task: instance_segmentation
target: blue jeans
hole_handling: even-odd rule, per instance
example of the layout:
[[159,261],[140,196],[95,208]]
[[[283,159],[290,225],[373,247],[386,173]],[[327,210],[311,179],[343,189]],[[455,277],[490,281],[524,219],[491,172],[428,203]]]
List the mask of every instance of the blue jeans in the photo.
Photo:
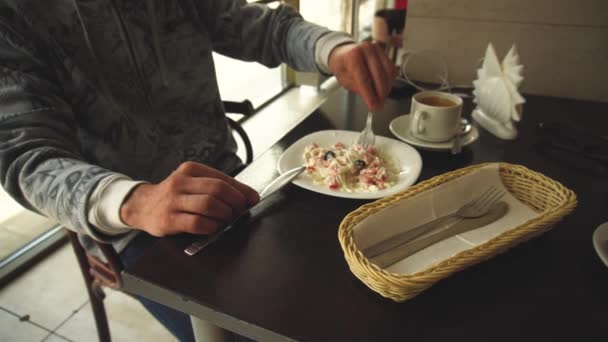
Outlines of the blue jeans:
[[[194,342],[195,340],[191,322],[189,315],[156,302],[141,296],[135,295],[134,298],[141,302],[145,309],[149,312],[181,342]],[[123,264],[127,267],[133,263],[147,249],[153,245],[157,238],[145,233],[140,233],[127,246],[120,254]]]

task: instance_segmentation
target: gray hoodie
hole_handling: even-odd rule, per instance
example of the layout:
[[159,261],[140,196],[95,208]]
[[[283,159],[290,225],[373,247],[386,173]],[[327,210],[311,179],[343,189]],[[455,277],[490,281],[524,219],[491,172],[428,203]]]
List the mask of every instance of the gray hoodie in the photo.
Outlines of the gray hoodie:
[[197,161],[229,172],[239,165],[234,143],[228,129],[216,79],[212,51],[243,60],[259,62],[270,67],[285,62],[298,70],[317,71],[313,50],[317,39],[330,31],[305,21],[289,7],[281,6],[275,10],[236,0],[0,0],[0,181],[5,190],[24,207],[55,219],[68,228],[106,242],[114,242],[122,237],[105,236],[91,226],[87,219],[87,199],[100,180],[118,172],[137,180],[157,182],[165,178],[181,163],[188,160]]

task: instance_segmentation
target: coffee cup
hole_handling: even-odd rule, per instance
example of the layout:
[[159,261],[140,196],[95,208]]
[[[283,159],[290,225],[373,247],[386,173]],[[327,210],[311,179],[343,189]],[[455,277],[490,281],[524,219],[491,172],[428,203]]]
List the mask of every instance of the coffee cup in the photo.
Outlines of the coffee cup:
[[448,93],[436,91],[425,91],[416,94],[412,97],[411,106],[411,110],[410,133],[415,137],[422,140],[430,142],[442,142],[450,140],[458,133],[461,127],[461,114],[463,100],[459,97]]

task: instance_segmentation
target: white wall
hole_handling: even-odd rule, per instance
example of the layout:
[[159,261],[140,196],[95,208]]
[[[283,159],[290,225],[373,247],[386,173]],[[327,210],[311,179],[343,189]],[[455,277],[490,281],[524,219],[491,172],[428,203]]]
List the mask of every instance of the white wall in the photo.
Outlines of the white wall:
[[[525,81],[521,89],[526,93],[604,101],[608,102],[608,0],[410,0],[404,36],[404,42],[407,49],[417,51],[427,49],[437,50],[447,58],[450,71],[450,82],[456,84],[470,84],[475,77],[479,61],[483,57],[488,41],[493,43],[501,59],[513,43],[517,44],[524,70]],[[428,81],[433,77],[425,71],[421,71]]]

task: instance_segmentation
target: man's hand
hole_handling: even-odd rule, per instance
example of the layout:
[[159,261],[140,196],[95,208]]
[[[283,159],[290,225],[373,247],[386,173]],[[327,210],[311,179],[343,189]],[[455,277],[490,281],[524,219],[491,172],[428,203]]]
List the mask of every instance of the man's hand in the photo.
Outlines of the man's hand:
[[397,74],[397,70],[395,66],[389,59],[379,45],[366,42],[356,44],[351,44],[341,45],[333,49],[330,54],[328,64],[330,71],[335,75],[337,79],[345,88],[358,94],[362,97],[368,108],[373,111],[381,109],[385,100],[389,93]]
[[193,234],[211,234],[249,207],[259,201],[259,196],[256,191],[215,169],[193,162],[186,162],[159,184],[141,184],[136,187],[127,198],[121,207],[120,212],[121,219],[127,224],[155,236],[165,236],[185,232]]

